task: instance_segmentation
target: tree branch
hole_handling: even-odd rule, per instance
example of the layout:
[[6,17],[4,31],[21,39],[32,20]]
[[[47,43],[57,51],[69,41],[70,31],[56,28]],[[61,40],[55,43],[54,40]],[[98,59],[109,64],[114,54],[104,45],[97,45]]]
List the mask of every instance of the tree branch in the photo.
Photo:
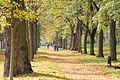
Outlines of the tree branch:
[[93,0],[92,1],[93,4],[97,10],[98,12],[99,10],[99,8]]
[[80,20],[77,16],[78,21],[82,23],[85,27],[89,27],[83,23],[82,20]]

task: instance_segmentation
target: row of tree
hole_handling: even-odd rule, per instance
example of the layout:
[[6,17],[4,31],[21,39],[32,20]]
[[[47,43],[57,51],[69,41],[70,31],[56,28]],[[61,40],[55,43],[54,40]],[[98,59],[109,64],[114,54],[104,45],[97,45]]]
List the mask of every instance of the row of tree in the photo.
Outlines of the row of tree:
[[[31,67],[30,61],[33,60],[34,56],[39,45],[40,37],[39,39],[40,36],[42,41],[43,40],[47,42],[57,42],[57,43],[61,48],[73,50],[78,51],[85,54],[88,53],[87,50],[87,43],[89,40],[90,46],[90,55],[95,55],[94,50],[94,42],[96,42],[96,36],[97,36],[99,43],[98,56],[100,57],[104,57],[103,50],[103,43],[104,37],[105,35],[109,35],[110,56],[112,57],[112,60],[117,60],[116,51],[116,35],[115,31],[117,31],[117,35],[119,36],[119,30],[118,30],[120,25],[120,1],[118,0],[65,0],[0,0],[0,20],[1,30],[5,32],[6,49],[5,56],[5,65],[4,76],[9,76],[9,71],[13,72],[14,75],[26,73],[30,73],[33,71]],[[9,67],[13,66],[13,68],[13,69]],[[82,48],[82,44],[84,45]],[[82,50],[83,47],[83,52]],[[11,58],[9,57],[12,56]],[[12,64],[13,61],[13,65]]]
[[[118,34],[119,35],[120,17],[120,1],[116,0],[110,0],[112,1],[106,0],[66,0],[50,0],[49,6],[50,5],[51,5],[49,9],[46,14],[46,16],[51,18],[53,19],[50,19],[46,20],[47,24],[45,24],[49,27],[44,28],[51,31],[51,28],[55,27],[54,28],[54,33],[48,41],[46,38],[46,41],[57,42],[58,45],[62,48],[67,48],[69,44],[69,49],[72,50],[74,50],[85,54],[89,53],[87,51],[87,44],[89,41],[90,45],[89,55],[95,55],[94,50],[94,44],[96,41],[97,40],[99,47],[97,56],[100,57],[104,57],[103,50],[103,43],[105,38],[105,40],[107,39],[109,43],[109,50],[112,60],[117,60],[116,45],[116,36],[118,40],[119,38]],[[41,36],[46,37],[47,32],[43,33],[44,35]],[[83,48],[83,52],[82,49],[82,47]],[[83,47],[82,46],[83,43]],[[95,39],[96,38],[98,39]]]
[[24,74],[33,72],[30,61],[32,61],[34,58],[34,54],[36,53],[38,46],[39,48],[40,38],[40,21],[39,21],[41,12],[39,8],[40,6],[41,8],[41,4],[39,0],[30,0],[32,1],[26,0],[0,0],[0,23],[1,31],[3,31],[5,39],[5,55],[4,72],[4,76],[6,77],[10,76],[11,77],[10,80],[12,80],[12,77],[20,74]]

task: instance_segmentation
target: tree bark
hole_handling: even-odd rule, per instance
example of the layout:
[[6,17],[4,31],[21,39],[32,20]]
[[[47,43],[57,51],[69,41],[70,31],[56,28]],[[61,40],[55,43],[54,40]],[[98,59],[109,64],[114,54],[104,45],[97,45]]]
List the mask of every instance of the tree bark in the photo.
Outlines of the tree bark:
[[65,49],[65,39],[63,39],[62,42],[63,45],[62,46],[63,49]]
[[[37,49],[37,23],[38,21],[36,19],[34,23],[33,21],[33,42],[34,46],[33,49],[33,53],[34,54],[36,53]],[[34,58],[34,55],[33,54],[33,58]]]
[[109,46],[110,56],[112,60],[117,60],[116,46],[116,37],[115,33],[116,29],[116,22],[112,19],[110,19],[109,22]]
[[40,31],[41,27],[40,29],[41,26],[39,22],[39,25],[37,27],[37,48],[39,48],[40,38]]
[[90,55],[95,55],[94,52],[94,38],[96,33],[97,27],[96,28],[95,27],[89,35],[90,35]]
[[99,44],[98,53],[97,57],[104,57],[103,50],[103,30],[100,30],[99,37]]
[[70,39],[71,37],[70,43],[69,50],[72,50],[74,41],[74,27],[71,25],[70,24],[71,34]]
[[59,40],[60,46],[58,47],[63,48],[63,40],[61,36]]
[[4,75],[5,77],[9,76],[10,63],[10,59],[11,47],[11,28],[7,27],[4,28],[4,32],[5,44],[5,55],[4,53],[5,57],[4,70]]
[[77,35],[76,33],[73,33],[72,45],[72,46],[71,50],[75,50],[75,46]]
[[79,30],[78,31],[78,37],[79,35],[78,40],[79,40],[78,45],[78,52],[82,53],[82,24],[78,21]]
[[88,34],[87,30],[85,30],[84,41],[84,54],[87,54],[87,38]]
[[95,55],[94,52],[94,39],[93,35],[90,35],[90,55]]
[[[13,20],[16,20],[17,23],[14,25],[14,35],[13,35],[15,39],[14,44],[14,61],[15,59],[14,64],[14,73],[13,71],[14,76],[19,74],[30,73],[34,71],[32,70],[30,62],[28,58],[28,48],[26,38],[26,27],[25,20],[19,21],[21,20],[15,19]],[[7,49],[6,47],[5,57],[5,61],[4,72],[4,76],[9,76],[9,72],[10,64],[9,66],[10,62],[10,48],[11,44],[9,44],[10,42],[8,41],[10,37],[11,36],[7,34],[10,32],[6,32],[10,30],[9,29],[5,32],[6,34],[5,34],[8,38],[7,37],[6,40],[6,45]]]
[[33,23],[29,21],[28,22],[28,31],[29,43],[29,60],[33,61],[31,60],[33,60],[33,54],[34,56],[33,51],[33,27],[32,29],[33,25],[32,26]]
[[67,44],[67,39],[65,39],[65,49],[67,49],[68,43]]

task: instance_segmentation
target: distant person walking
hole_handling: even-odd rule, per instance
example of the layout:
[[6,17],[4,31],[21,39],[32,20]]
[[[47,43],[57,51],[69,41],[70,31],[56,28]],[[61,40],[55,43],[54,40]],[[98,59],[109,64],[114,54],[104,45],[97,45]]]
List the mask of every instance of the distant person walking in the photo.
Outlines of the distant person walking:
[[54,46],[54,51],[58,51],[55,49],[57,49],[57,45],[55,43]]

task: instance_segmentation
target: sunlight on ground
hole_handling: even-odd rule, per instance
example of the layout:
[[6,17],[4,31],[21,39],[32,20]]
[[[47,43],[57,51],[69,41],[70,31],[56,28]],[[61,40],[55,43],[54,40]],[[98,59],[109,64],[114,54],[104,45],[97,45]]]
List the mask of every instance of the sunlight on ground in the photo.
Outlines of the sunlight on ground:
[[[40,53],[36,54],[35,57],[34,61],[30,62],[32,63],[32,66],[34,73],[30,74],[22,75],[19,76],[14,78],[16,80],[71,80],[71,76],[66,74],[66,73],[59,68],[56,63],[53,62],[50,57],[51,55],[57,58],[57,57],[61,56],[62,57],[72,56],[77,60],[80,62],[81,62],[86,66],[92,67],[96,70],[97,70],[101,71],[107,75],[108,75],[115,79],[115,78],[119,77],[120,79],[120,69],[116,69],[109,67],[108,66],[106,61],[107,59],[108,51],[108,47],[104,47],[104,50],[105,58],[100,58],[95,56],[91,56],[87,54],[81,54],[77,52],[73,51],[72,51],[61,49],[60,48],[58,52],[54,52],[53,49],[53,47],[50,48],[48,53],[44,53],[47,51],[46,47],[41,47],[43,48],[38,48],[38,53],[40,50]],[[0,55],[0,80],[4,80],[2,76],[3,76],[4,59],[4,55],[2,55],[4,54]],[[118,61],[116,61],[112,62],[112,65],[119,65],[120,64],[119,60],[120,62],[120,51],[119,49],[120,45],[117,46],[118,56]],[[54,54],[49,55],[49,53],[53,52],[52,53]],[[97,51],[97,50],[95,47],[95,51]],[[64,56],[62,54],[63,52],[64,54]],[[71,68],[73,67],[75,66],[71,66]],[[96,52],[94,52],[96,53],[98,52]]]
[[[70,80],[70,77],[66,75],[65,74],[65,73],[60,70],[59,67],[57,67],[55,63],[54,63],[49,59],[50,58],[44,55],[42,55],[39,53],[40,54],[36,54],[34,61],[31,62],[33,71],[35,71],[31,74],[21,75],[17,77],[14,78],[14,80]],[[3,75],[3,72],[4,62],[2,58],[0,58],[0,80],[8,80],[8,78],[4,79],[2,75]],[[0,57],[4,57],[2,56],[0,56]]]

